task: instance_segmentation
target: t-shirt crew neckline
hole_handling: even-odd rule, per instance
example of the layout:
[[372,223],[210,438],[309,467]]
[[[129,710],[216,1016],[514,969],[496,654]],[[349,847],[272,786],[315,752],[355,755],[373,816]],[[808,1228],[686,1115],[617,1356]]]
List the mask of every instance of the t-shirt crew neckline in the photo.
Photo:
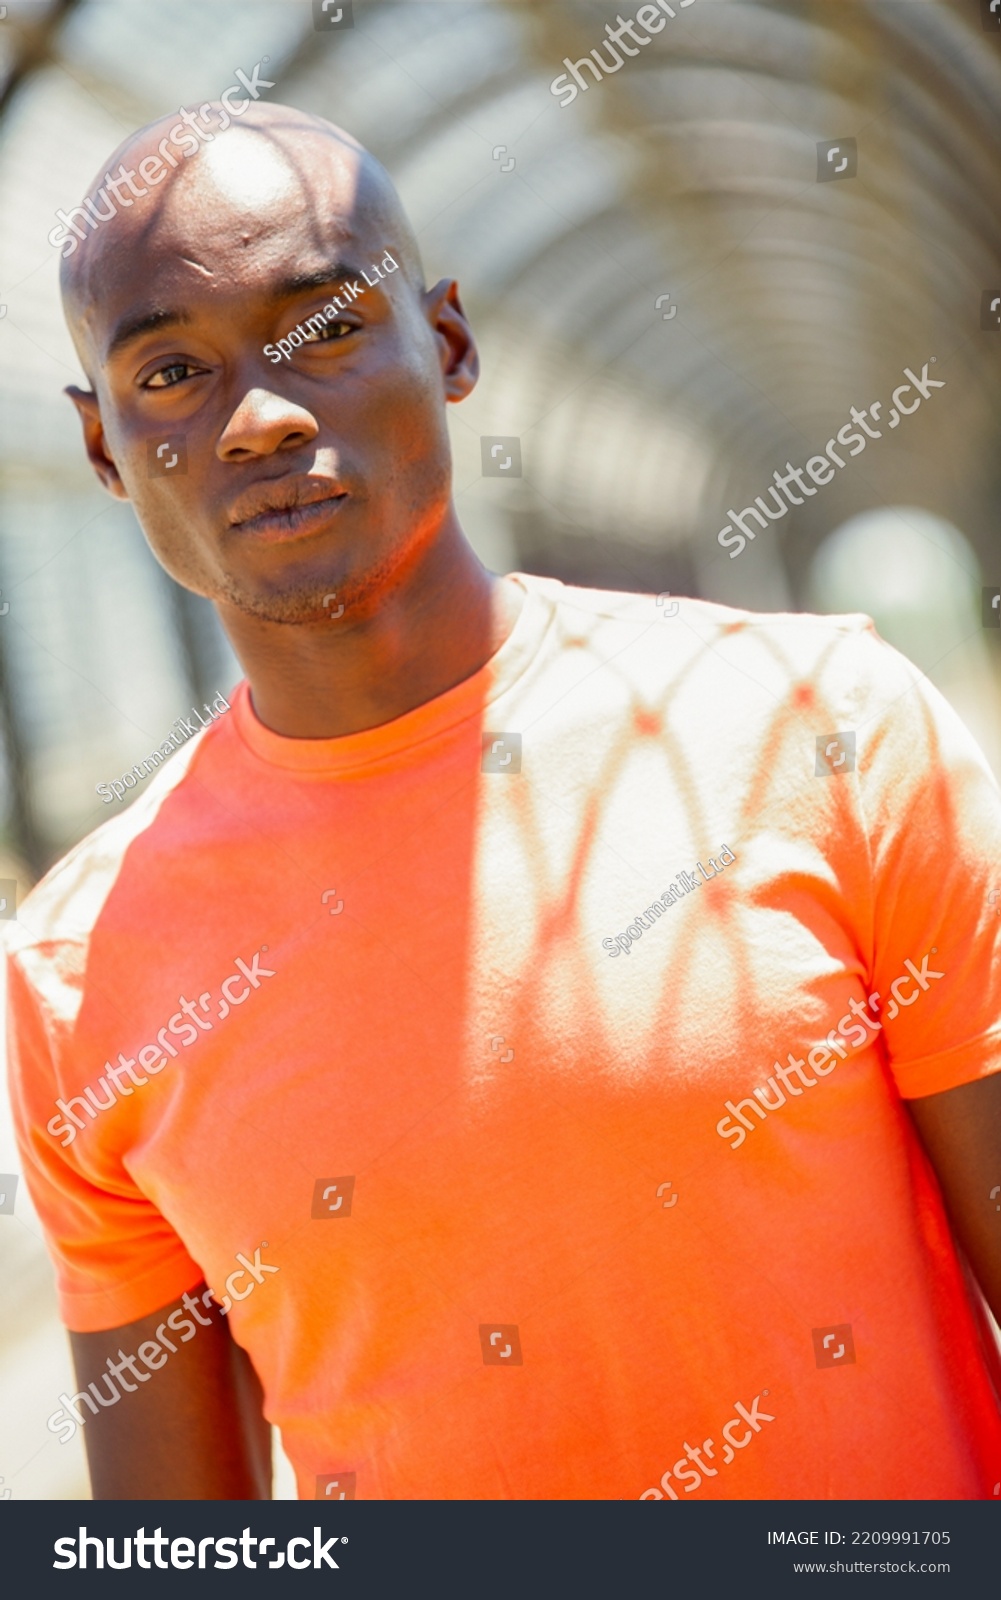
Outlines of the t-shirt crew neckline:
[[524,591],[525,599],[511,633],[498,650],[476,673],[424,704],[387,723],[352,734],[326,739],[298,738],[281,735],[265,726],[254,711],[249,683],[244,678],[234,692],[231,723],[244,743],[262,760],[273,766],[302,773],[339,772],[388,760],[474,716],[512,687],[536,656],[553,616],[556,593],[563,587],[555,580],[540,580],[519,572],[507,575]]

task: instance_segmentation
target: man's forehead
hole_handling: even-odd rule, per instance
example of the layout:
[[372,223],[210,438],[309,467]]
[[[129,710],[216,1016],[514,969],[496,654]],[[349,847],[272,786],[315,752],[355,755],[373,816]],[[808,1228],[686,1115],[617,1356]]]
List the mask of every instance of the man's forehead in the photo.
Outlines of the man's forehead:
[[386,227],[370,215],[352,178],[335,187],[275,166],[249,168],[230,163],[224,170],[217,162],[215,170],[202,176],[196,194],[180,188],[164,196],[160,206],[145,226],[137,228],[131,249],[131,274],[185,280],[222,276],[232,280],[269,278],[297,264],[312,272],[342,253],[348,256],[366,248],[370,239],[380,244]]
[[[141,335],[167,327],[190,326],[196,319],[195,295],[184,285],[171,280],[168,273],[144,281],[139,298],[124,291],[117,297],[108,297],[101,306],[99,317],[92,314],[89,319],[91,334],[100,348],[103,362]],[[315,265],[294,252],[283,261],[275,262],[273,273],[261,275],[253,284],[233,280],[231,273],[224,287],[239,301],[246,303],[248,289],[252,289],[254,304],[276,305],[306,292],[322,289],[326,295],[362,274],[363,268],[353,260],[315,257]],[[206,288],[216,291],[212,273],[206,273]]]
[[216,242],[222,247],[264,245],[292,234],[301,234],[299,248],[312,239],[326,249],[339,238],[366,230],[366,213],[379,209],[371,183],[365,183],[361,154],[326,138],[313,136],[305,160],[300,147],[296,159],[266,134],[262,139],[255,128],[235,128],[198,152],[196,158],[166,175],[166,181],[112,220],[104,241],[97,235],[93,242],[111,244],[116,230],[145,256],[184,255],[190,240],[194,254]]
[[347,220],[327,216],[321,229],[294,216],[258,227],[253,216],[233,218],[229,228],[216,216],[208,233],[189,215],[164,219],[129,251],[112,253],[112,269],[93,274],[94,288],[78,309],[81,320],[106,356],[117,343],[116,330],[165,307],[187,321],[202,308],[231,300],[259,307],[358,276],[372,262],[372,252]]
[[[88,288],[81,309],[90,328],[118,320],[127,305],[197,297],[202,290],[279,298],[307,285],[326,283],[367,266],[366,239],[371,230],[358,192],[357,169],[336,168],[332,181],[324,184],[320,173],[299,174],[272,156],[251,163],[233,154],[234,141],[227,155],[206,149],[196,187],[179,184],[162,195],[155,211],[147,219],[127,214],[113,218],[103,238],[96,234]],[[390,243],[376,227],[383,249]],[[121,238],[112,236],[121,223]]]
[[[65,264],[64,287],[70,321],[100,348],[106,343],[103,334],[134,313],[166,306],[183,312],[177,297],[214,287],[219,294],[249,291],[280,297],[294,278],[333,283],[344,267],[365,268],[371,250],[398,249],[407,274],[419,282],[420,265],[412,235],[391,182],[379,163],[351,137],[330,123],[287,108],[257,106],[242,123],[221,130],[190,159],[176,160],[149,193],[129,205],[128,196]],[[174,123],[168,117],[134,135],[108,162],[111,177],[155,155]],[[98,194],[105,177],[92,184],[91,196]]]

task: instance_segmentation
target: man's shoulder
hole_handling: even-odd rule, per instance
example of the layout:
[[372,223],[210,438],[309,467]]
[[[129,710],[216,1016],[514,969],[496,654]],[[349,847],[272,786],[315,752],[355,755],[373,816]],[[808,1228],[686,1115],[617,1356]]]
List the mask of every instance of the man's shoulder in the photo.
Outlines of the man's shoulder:
[[589,714],[607,720],[643,707],[663,712],[669,705],[676,732],[711,718],[717,732],[729,727],[740,737],[768,737],[776,716],[817,724],[816,732],[865,726],[873,737],[889,716],[901,723],[943,714],[934,689],[917,667],[880,636],[871,617],[862,613],[757,612],[712,601],[668,594],[611,591],[565,585],[553,579],[529,578],[549,602],[552,620],[547,635],[546,658],[553,664],[576,657],[572,677],[586,687]]
[[17,918],[4,932],[4,947],[30,965],[33,953],[49,955],[85,946],[122,874],[129,852],[139,846],[152,855],[160,851],[166,858],[183,848],[181,810],[173,805],[166,814],[166,804],[189,779],[202,742],[213,734],[210,727],[181,749],[149,780],[145,789],[128,806],[100,823],[49,869],[18,907]]
[[871,646],[876,645],[876,654],[894,654],[877,633],[872,619],[864,613],[824,615],[805,612],[757,612],[709,600],[672,594],[606,590],[576,586],[533,576],[528,581],[548,597],[569,631],[591,633],[603,623],[649,637],[652,646],[671,644],[678,655],[726,641],[730,650],[746,649],[785,660],[798,671],[829,658],[834,646],[861,644],[861,656],[871,656]]

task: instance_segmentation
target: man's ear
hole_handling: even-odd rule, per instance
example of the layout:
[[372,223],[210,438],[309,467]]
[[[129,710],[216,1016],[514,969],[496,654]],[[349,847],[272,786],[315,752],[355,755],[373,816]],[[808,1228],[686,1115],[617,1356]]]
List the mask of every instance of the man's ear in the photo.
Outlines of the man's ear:
[[87,455],[102,485],[115,498],[128,501],[129,497],[114,461],[107,451],[103,426],[97,395],[92,391],[85,391],[69,385],[64,391],[76,407],[81,419]]
[[478,380],[480,368],[478,352],[473,334],[460,300],[457,282],[443,279],[425,294],[426,313],[436,335],[441,360],[446,401],[460,401],[470,393]]

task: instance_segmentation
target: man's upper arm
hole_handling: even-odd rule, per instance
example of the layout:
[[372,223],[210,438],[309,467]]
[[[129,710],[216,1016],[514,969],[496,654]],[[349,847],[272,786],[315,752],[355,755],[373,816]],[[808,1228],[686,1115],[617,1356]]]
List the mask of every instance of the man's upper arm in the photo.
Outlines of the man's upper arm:
[[1001,1319],[1001,1218],[989,1193],[1001,1180],[1001,923],[990,892],[1001,879],[1001,793],[982,753],[954,710],[914,666],[867,630],[859,638],[862,655],[855,714],[843,725],[858,727],[858,788],[870,865],[871,901],[857,921],[860,948],[872,957],[869,972],[890,1071],[914,1121],[938,1179],[953,1229],[996,1317]]
[[1001,1323],[1001,1181],[1001,1072],[940,1093],[921,1097],[907,1102],[941,1187],[953,1230],[969,1261],[996,1320]]
[[[87,1052],[75,1044],[74,950],[52,952],[25,937],[25,947],[7,961],[8,1060],[12,1106],[25,1177],[47,1236],[64,1320],[78,1330],[71,1334],[79,1391],[71,1413],[55,1412],[49,1427],[65,1438],[83,1425],[95,1498],[270,1498],[270,1434],[262,1416],[260,1385],[245,1354],[232,1340],[227,1322],[202,1285],[175,1299],[202,1271],[150,1197],[141,1190],[128,1169],[114,1122],[86,1109]],[[75,1125],[58,1104],[77,1093]],[[150,1303],[164,1308],[147,1314]]]
[[263,1416],[261,1387],[247,1355],[232,1339],[224,1318],[201,1283],[179,1300],[141,1319],[109,1331],[71,1334],[79,1391],[73,1402],[83,1424],[94,1499],[270,1499],[271,1468],[270,1430]]

